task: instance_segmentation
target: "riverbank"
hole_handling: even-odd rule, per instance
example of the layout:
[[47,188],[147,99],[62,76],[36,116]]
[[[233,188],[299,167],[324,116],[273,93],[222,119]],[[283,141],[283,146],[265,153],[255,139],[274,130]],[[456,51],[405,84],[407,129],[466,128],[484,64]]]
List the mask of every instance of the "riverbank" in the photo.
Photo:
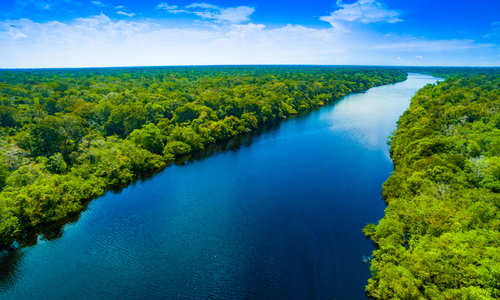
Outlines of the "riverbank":
[[413,97],[410,107],[400,118],[397,131],[392,139],[391,152],[395,170],[383,186],[383,196],[388,205],[384,216],[377,225],[369,225],[363,230],[377,245],[371,264],[372,278],[368,281],[367,294],[376,299],[398,298],[403,299],[423,298],[430,299],[496,299],[500,297],[500,290],[498,276],[500,268],[500,229],[499,224],[500,158],[500,84],[498,73],[489,70],[484,74],[469,71],[456,74],[440,84],[423,88]]
[[9,271],[0,280],[0,297],[16,299],[44,297],[63,298],[70,294],[77,298],[175,298],[198,299],[210,294],[219,299],[264,298],[268,297],[296,299],[325,298],[362,299],[370,268],[362,259],[373,251],[373,243],[361,234],[362,227],[383,217],[385,205],[380,196],[381,186],[392,170],[386,141],[401,113],[407,109],[411,96],[424,85],[435,81],[434,77],[410,74],[406,81],[374,88],[362,93],[349,95],[332,104],[297,118],[290,118],[278,126],[253,137],[252,142],[234,150],[216,152],[204,159],[179,165],[172,165],[149,179],[135,183],[116,193],[110,192],[92,201],[77,222],[65,225],[59,235],[50,241],[41,236],[36,245],[15,250],[10,261],[0,263],[0,269]]
[[1,96],[12,101],[2,107],[6,115],[1,133],[2,145],[0,154],[5,163],[0,170],[0,185],[4,186],[0,194],[0,247],[9,247],[15,240],[20,241],[35,236],[39,228],[58,222],[81,212],[87,202],[101,195],[107,190],[118,189],[144,176],[158,172],[174,161],[203,150],[209,145],[220,143],[298,114],[310,111],[335,101],[349,93],[365,91],[371,87],[403,80],[407,75],[399,70],[368,68],[294,67],[194,67],[171,70],[166,68],[91,70],[74,70],[27,72],[0,72]]

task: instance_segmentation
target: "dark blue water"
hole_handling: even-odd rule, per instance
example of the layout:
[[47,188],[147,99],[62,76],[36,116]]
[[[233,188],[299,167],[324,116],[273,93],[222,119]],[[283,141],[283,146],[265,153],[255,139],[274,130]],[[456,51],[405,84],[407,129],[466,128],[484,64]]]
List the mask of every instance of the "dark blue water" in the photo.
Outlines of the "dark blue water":
[[381,186],[393,169],[385,139],[395,128],[395,122],[408,105],[412,95],[426,84],[436,82],[435,78],[411,73],[406,82],[371,89],[366,93],[349,96],[335,104],[305,116],[283,122],[279,128],[266,132],[254,139],[252,143],[235,151],[220,152],[208,158],[181,166],[172,166],[152,178],[129,187],[118,193],[109,193],[93,201],[77,222],[64,227],[62,237],[54,240],[40,239],[37,245],[11,253],[0,261],[0,299],[162,299],[363,299],[364,286],[369,275],[369,266],[361,258],[370,254],[374,246],[360,233],[365,224],[382,218],[385,205],[380,196]]

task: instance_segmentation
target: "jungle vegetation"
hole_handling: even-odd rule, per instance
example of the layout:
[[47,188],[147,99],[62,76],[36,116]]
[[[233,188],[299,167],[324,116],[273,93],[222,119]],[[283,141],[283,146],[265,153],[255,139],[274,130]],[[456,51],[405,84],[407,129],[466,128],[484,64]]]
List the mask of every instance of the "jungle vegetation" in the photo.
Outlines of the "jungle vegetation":
[[158,171],[174,161],[204,150],[208,145],[224,142],[281,120],[325,105],[350,93],[364,91],[375,86],[406,80],[406,72],[389,68],[351,67],[287,67],[193,67],[27,70],[0,71],[0,248],[8,248],[41,225],[59,221],[82,210],[86,201],[103,194],[106,190],[122,187],[145,175]]
[[371,261],[371,277],[366,288],[368,296],[378,299],[500,299],[500,73],[498,69],[453,69],[433,69],[429,72],[449,79],[436,85],[429,85],[418,91],[412,100],[409,109],[400,117],[397,130],[391,140],[391,154],[394,164],[394,172],[383,185],[383,196],[387,204],[385,215],[377,225],[371,224],[365,227],[364,233],[374,241],[377,247]]

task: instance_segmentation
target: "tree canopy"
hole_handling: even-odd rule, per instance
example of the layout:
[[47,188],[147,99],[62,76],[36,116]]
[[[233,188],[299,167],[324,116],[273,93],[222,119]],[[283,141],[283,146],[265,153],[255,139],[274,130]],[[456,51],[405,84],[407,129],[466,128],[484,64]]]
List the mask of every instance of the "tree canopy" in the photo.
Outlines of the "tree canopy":
[[306,67],[285,66],[281,67],[193,67],[88,69],[0,71],[0,248],[7,247],[41,225],[61,220],[82,210],[85,201],[103,194],[107,189],[121,187],[140,177],[160,170],[173,161],[203,150],[210,144],[220,143],[289,117],[323,106],[350,93],[363,91],[371,87],[400,81],[406,78],[406,72],[389,68],[357,67]]
[[384,216],[377,225],[370,224],[363,230],[377,245],[371,264],[371,277],[366,288],[368,296],[379,299],[500,299],[500,78],[498,70],[458,70],[445,72],[439,69],[435,74],[450,78],[436,85],[429,85],[418,91],[412,100],[410,107],[400,118],[397,131],[391,141],[391,154],[394,164],[394,172],[383,186],[383,196],[388,205]]

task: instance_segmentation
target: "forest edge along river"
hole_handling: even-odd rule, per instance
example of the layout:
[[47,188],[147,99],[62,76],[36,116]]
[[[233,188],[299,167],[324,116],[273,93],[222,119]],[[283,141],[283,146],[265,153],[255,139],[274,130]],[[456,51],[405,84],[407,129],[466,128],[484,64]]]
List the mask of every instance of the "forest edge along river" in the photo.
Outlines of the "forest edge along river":
[[195,299],[283,298],[292,299],[360,299],[364,297],[364,286],[369,276],[369,264],[365,263],[373,250],[373,244],[363,236],[361,229],[368,223],[374,223],[383,216],[385,205],[380,195],[381,186],[392,170],[392,163],[388,154],[387,137],[395,129],[397,120],[407,107],[414,93],[427,84],[437,82],[437,78],[419,74],[409,74],[407,81],[373,88],[363,93],[349,95],[333,104],[299,117],[285,121],[275,128],[263,132],[235,151],[216,152],[208,158],[169,167],[147,180],[140,181],[117,192],[109,192],[91,202],[76,222],[65,225],[59,237],[49,240],[40,236],[36,245],[22,248],[3,254],[0,260],[0,299],[111,299],[164,298]]

